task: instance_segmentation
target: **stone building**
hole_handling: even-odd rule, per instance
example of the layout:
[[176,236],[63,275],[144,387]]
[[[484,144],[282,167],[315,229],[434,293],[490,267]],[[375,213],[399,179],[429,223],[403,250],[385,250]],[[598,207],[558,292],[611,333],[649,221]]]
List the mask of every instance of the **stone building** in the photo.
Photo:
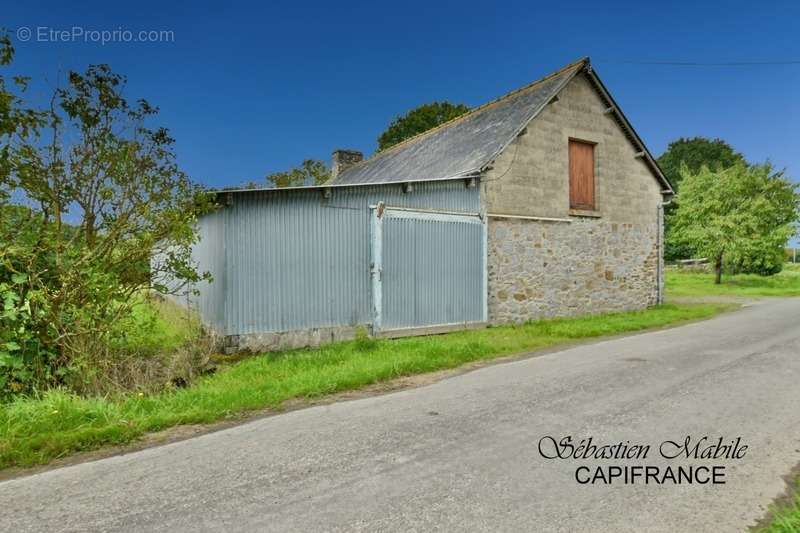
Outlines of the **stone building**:
[[[517,321],[534,318],[637,309],[659,303],[663,289],[662,262],[662,204],[674,194],[670,185],[587,61],[580,62],[572,78],[496,159],[482,177],[483,202],[489,214],[489,314],[493,322]],[[588,182],[587,191],[579,191],[580,181]]]
[[673,194],[672,187],[586,58],[581,60],[440,126],[365,159],[356,150],[335,151],[332,180],[320,186],[219,192],[224,208],[200,220],[201,241],[194,251],[200,267],[214,274],[215,284],[202,284],[193,303],[231,349],[265,349],[312,344],[351,337],[359,327],[368,327],[374,335],[396,336],[541,318],[643,308],[660,302],[663,284],[663,205]]

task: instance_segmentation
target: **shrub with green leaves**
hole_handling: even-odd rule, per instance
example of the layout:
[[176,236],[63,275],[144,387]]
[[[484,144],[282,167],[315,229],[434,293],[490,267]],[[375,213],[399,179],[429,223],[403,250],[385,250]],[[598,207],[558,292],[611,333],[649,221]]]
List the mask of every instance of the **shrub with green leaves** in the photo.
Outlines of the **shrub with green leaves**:
[[[144,100],[129,102],[124,95],[126,79],[106,65],[92,65],[83,72],[69,72],[66,83],[55,91],[48,110],[26,110],[23,96],[26,80],[14,77],[10,84],[0,69],[0,295],[3,307],[0,316],[0,395],[31,392],[58,385],[76,384],[74,373],[85,370],[114,372],[115,351],[120,347],[121,324],[129,323],[142,294],[151,289],[174,293],[211,276],[197,271],[191,260],[191,247],[197,239],[196,223],[199,216],[211,208],[210,198],[181,171],[176,162],[173,139],[164,127],[149,127],[159,110]],[[7,37],[0,36],[0,67],[10,62],[14,52]],[[127,361],[137,350],[126,350]]]
[[21,273],[13,273],[9,280],[0,282],[0,301],[2,305],[0,312],[0,400],[19,392],[25,391],[32,382],[43,382],[50,381],[51,364],[54,353],[41,345],[35,330],[35,322],[30,299],[25,295],[24,286],[28,276]]

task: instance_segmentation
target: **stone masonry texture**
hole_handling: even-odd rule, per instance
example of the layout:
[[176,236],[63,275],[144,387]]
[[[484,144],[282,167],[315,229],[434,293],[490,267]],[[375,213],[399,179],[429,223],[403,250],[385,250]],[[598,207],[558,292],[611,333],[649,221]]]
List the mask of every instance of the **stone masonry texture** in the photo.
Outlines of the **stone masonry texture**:
[[[482,194],[489,215],[488,256],[489,282],[489,318],[492,323],[520,322],[532,319],[645,308],[658,302],[658,264],[661,260],[659,210],[662,199],[660,185],[612,117],[604,112],[606,105],[583,76],[577,76],[560,94],[497,159],[482,181]],[[569,210],[568,145],[570,138],[594,142],[596,211],[577,215]],[[502,217],[498,215],[558,218],[565,221],[545,221]]]

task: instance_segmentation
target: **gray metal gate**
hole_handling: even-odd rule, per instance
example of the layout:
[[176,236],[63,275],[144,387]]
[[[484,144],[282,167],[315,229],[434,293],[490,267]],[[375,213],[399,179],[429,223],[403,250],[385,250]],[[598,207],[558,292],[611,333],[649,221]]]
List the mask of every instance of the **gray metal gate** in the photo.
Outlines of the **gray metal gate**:
[[477,215],[387,207],[382,204],[372,207],[371,226],[371,263],[373,311],[373,327],[376,332],[406,328],[460,325],[487,321],[486,295],[486,223]]

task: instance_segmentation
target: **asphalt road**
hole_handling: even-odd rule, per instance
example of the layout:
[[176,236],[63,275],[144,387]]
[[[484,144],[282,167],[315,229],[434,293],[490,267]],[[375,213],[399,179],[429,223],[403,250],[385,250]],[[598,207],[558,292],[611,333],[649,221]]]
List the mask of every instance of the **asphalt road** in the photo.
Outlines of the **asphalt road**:
[[[0,483],[0,528],[6,531],[431,531],[740,531],[753,523],[785,486],[782,477],[800,462],[800,298],[760,303],[710,321],[578,347],[538,357],[491,366],[416,389],[291,412],[181,442]],[[724,465],[725,484],[579,484],[574,477],[578,466],[639,465],[659,466]],[[646,460],[546,460],[539,455],[538,442],[546,435],[590,437],[598,444],[625,441],[654,445]],[[687,437],[740,438],[748,448],[740,460],[659,460],[657,446],[664,440],[682,441]]]

